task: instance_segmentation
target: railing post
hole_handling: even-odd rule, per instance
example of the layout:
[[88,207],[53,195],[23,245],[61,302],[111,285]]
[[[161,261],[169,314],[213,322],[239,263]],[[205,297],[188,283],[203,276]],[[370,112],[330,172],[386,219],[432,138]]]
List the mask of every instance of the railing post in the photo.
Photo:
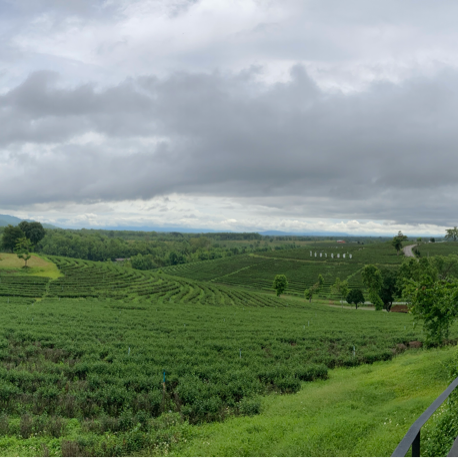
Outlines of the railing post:
[[412,457],[420,457],[420,438],[421,430],[420,430],[412,443]]

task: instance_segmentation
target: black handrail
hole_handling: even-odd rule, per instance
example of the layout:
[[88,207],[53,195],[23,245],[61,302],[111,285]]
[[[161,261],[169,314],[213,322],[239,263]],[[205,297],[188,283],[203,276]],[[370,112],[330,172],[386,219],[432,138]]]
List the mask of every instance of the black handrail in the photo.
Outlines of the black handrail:
[[[420,429],[448,397],[451,393],[458,385],[458,376],[447,388],[425,411],[413,424],[408,431],[391,456],[394,457],[404,457],[412,444],[412,457],[420,457]],[[458,437],[450,451],[448,456],[457,456],[457,454],[452,455],[450,454],[458,450]]]

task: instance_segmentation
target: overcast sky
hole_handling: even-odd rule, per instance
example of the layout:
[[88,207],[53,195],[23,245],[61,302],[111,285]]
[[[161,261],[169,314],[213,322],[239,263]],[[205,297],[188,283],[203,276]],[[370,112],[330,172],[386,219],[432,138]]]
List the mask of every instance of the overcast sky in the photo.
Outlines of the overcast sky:
[[389,0],[141,0],[0,0],[0,212],[73,227],[128,226],[172,226],[227,230],[338,231],[359,234],[444,234],[444,228],[457,225],[458,191],[458,40],[457,1]]

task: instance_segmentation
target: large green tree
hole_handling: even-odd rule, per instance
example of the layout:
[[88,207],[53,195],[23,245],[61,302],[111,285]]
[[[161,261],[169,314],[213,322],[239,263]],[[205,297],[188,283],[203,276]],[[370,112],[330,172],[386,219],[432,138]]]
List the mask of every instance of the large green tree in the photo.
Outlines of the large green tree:
[[458,308],[458,280],[450,282],[442,280],[438,280],[427,274],[424,274],[419,281],[409,280],[404,291],[409,301],[409,311],[413,314],[415,321],[422,321],[426,336],[426,345],[442,344],[444,338],[448,338],[449,328],[457,316]]
[[14,252],[18,240],[25,237],[24,232],[20,228],[16,226],[9,225],[3,230],[2,239],[2,249],[10,252]]
[[44,238],[46,234],[45,230],[40,222],[33,222],[23,221],[17,226],[23,231],[25,235],[31,242],[35,246]]
[[398,278],[397,271],[390,269],[381,269],[382,283],[379,295],[383,303],[384,307],[387,311],[390,311],[395,297],[399,295],[400,291],[398,285]]
[[458,240],[458,229],[456,225],[455,227],[454,227],[450,229],[446,229],[446,232],[445,239],[449,240],[454,241],[454,242]]
[[399,231],[397,236],[394,237],[391,243],[393,245],[392,246],[396,249],[398,256],[403,247],[403,240],[404,242],[407,238],[407,236],[403,235],[401,231]]
[[366,265],[362,271],[362,277],[364,285],[368,288],[369,292],[369,297],[370,301],[374,304],[376,310],[383,310],[383,302],[379,295],[383,282],[382,274],[378,268],[374,265]]

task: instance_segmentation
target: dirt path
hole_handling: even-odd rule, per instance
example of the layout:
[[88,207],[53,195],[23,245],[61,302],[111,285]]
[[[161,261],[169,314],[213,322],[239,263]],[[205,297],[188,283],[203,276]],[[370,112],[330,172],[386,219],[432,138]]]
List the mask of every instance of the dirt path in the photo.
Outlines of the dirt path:
[[416,247],[416,244],[412,244],[414,245],[405,246],[403,249],[403,251],[406,257],[414,257],[415,259],[415,256],[412,251],[413,248]]

